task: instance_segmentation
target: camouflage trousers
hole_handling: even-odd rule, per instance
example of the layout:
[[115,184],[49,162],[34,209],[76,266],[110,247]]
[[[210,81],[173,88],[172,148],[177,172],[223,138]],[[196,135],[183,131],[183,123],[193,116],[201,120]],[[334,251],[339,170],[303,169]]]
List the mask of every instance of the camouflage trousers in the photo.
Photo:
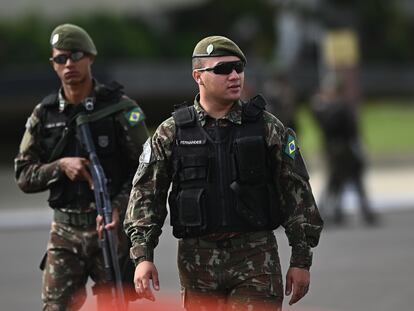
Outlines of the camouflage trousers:
[[52,225],[47,250],[47,255],[43,273],[42,295],[43,305],[43,310],[54,311],[79,310],[86,298],[86,291],[85,286],[89,276],[90,276],[97,286],[105,284],[107,278],[105,272],[102,251],[99,246],[98,241],[98,237],[95,226],[83,227],[77,227],[65,224],[53,222]]
[[197,238],[183,239],[179,241],[178,256],[178,267],[182,291],[183,305],[188,310],[247,310],[251,311],[262,310],[281,310],[283,295],[283,285],[276,239],[272,232],[256,232],[254,233],[247,233],[237,237],[218,241],[208,241]]

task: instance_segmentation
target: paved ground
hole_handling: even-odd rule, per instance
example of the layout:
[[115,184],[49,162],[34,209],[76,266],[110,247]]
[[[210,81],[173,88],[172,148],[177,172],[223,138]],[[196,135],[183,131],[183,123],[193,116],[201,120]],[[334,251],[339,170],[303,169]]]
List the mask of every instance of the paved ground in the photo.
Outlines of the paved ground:
[[[367,311],[412,310],[412,303],[414,271],[412,267],[414,260],[414,238],[412,226],[414,219],[414,196],[413,187],[414,169],[410,167],[371,170],[367,177],[367,183],[374,207],[381,213],[382,221],[380,227],[366,228],[352,207],[354,200],[350,191],[345,200],[349,206],[349,224],[342,228],[329,228],[324,231],[320,245],[315,252],[311,289],[309,294],[298,307],[292,308],[286,307],[285,310],[320,311]],[[20,193],[13,183],[11,171],[4,169],[0,175],[0,187],[2,191],[0,199],[0,236],[1,254],[0,277],[0,300],[2,304],[1,310],[15,311],[28,310],[39,310],[41,306],[39,294],[41,277],[38,265],[46,244],[51,213],[44,205],[45,195],[25,195]],[[179,291],[176,270],[176,242],[170,234],[170,228],[166,226],[155,256],[160,275],[162,290],[157,296],[160,301],[167,301],[169,310],[179,310]],[[286,271],[289,251],[283,232],[279,229],[277,233],[284,272]],[[323,181],[321,173],[312,172],[312,184],[317,197],[320,192]],[[89,299],[82,311],[93,305],[93,301]],[[146,310],[142,304],[133,304],[141,310]]]

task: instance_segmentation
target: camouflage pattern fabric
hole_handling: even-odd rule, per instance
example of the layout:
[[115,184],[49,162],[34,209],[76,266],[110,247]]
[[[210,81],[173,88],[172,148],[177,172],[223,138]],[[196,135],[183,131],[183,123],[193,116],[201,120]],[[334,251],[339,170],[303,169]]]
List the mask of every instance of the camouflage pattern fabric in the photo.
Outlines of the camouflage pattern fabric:
[[236,238],[217,242],[204,241],[200,239],[184,239],[179,241],[178,256],[178,263],[179,273],[182,289],[183,306],[188,310],[220,310],[221,305],[226,305],[227,310],[260,310],[269,309],[274,310],[276,305],[281,305],[283,298],[283,286],[276,240],[272,232],[246,233]]
[[[280,193],[281,207],[284,218],[282,225],[285,229],[292,251],[290,263],[291,267],[309,268],[312,263],[312,255],[311,248],[317,246],[323,225],[314,199],[306,170],[294,132],[284,127],[278,119],[269,113],[264,112],[265,130],[265,137],[271,162],[270,168],[274,173],[274,182]],[[171,169],[170,164],[173,143],[175,138],[175,126],[173,118],[169,118],[160,125],[150,140],[146,142],[139,166],[133,181],[133,186],[124,223],[125,230],[132,241],[132,246],[130,254],[136,264],[144,260],[153,261],[153,251],[157,244],[167,214],[166,199],[171,181]],[[223,119],[238,124],[242,123],[242,115],[241,102],[237,102]],[[194,104],[201,125],[205,126],[209,117],[199,104],[196,97]]]
[[52,311],[76,310],[80,309],[86,298],[86,291],[85,286],[89,275],[95,283],[103,286],[107,282],[102,253],[98,243],[98,238],[95,226],[85,227],[76,227],[64,224],[53,222],[47,249],[47,256],[45,268],[43,274],[42,299],[44,303],[43,310]]
[[[102,270],[102,252],[98,245],[96,226],[83,227],[53,222],[51,231],[44,271],[42,297],[44,301],[44,310],[67,310],[68,305],[80,306],[83,302],[85,293],[84,285],[89,275],[98,284],[105,282],[105,278]],[[30,193],[45,191],[54,183],[59,181],[63,174],[59,169],[57,160],[50,163],[46,162],[49,156],[42,148],[42,143],[47,137],[42,136],[42,127],[44,126],[42,118],[42,108],[40,104],[35,107],[27,123],[25,132],[17,155],[15,159],[15,178],[20,188],[24,191]],[[118,160],[128,164],[130,176],[124,180],[121,189],[111,201],[113,207],[119,210],[122,222],[129,196],[132,178],[138,164],[139,155],[142,150],[142,145],[148,137],[148,132],[144,122],[145,116],[137,105],[130,111],[120,111],[115,116],[119,131],[122,153],[123,157]],[[95,205],[92,201],[88,206],[74,206],[58,209],[64,213],[84,213],[95,211]],[[128,257],[129,247],[129,242],[122,229],[123,236],[120,236],[119,257]],[[69,104],[65,102],[60,92],[58,103],[64,114]],[[124,100],[129,98],[124,96]]]

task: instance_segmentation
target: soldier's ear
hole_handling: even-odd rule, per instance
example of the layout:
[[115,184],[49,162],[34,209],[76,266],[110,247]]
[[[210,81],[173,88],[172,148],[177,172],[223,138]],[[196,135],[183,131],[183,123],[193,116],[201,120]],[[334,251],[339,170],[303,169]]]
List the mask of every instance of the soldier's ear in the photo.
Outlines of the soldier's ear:
[[193,70],[192,74],[193,78],[198,85],[203,85],[201,78],[201,73],[199,71],[195,70]]

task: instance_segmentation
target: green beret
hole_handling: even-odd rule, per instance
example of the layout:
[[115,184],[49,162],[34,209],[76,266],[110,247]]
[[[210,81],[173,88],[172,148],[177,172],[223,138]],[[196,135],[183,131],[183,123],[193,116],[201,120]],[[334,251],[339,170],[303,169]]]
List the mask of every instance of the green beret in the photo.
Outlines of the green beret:
[[52,46],[54,48],[66,50],[77,50],[85,52],[93,55],[97,55],[97,51],[93,41],[87,32],[82,28],[78,26],[71,24],[63,24],[56,27],[51,34],[50,43]]
[[244,63],[247,63],[247,59],[239,47],[231,40],[223,36],[210,36],[205,38],[198,42],[194,49],[192,57],[194,58],[203,57],[228,56],[236,56],[240,58]]

